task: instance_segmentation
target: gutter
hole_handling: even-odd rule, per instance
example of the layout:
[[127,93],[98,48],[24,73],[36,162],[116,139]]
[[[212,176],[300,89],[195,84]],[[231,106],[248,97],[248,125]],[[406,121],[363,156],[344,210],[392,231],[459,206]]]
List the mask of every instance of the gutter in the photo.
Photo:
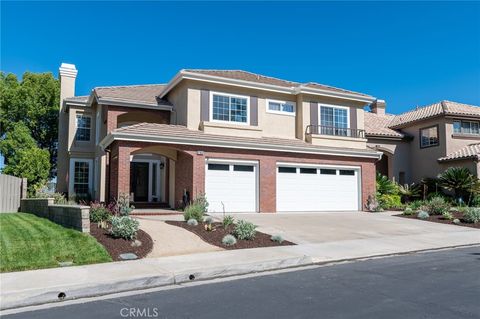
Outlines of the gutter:
[[103,151],[114,141],[129,141],[146,142],[168,144],[193,145],[198,146],[243,149],[297,153],[350,157],[356,157],[380,159],[383,153],[377,151],[367,152],[358,151],[350,149],[341,150],[337,150],[326,148],[310,148],[294,146],[285,146],[270,144],[261,144],[250,142],[225,141],[208,139],[203,139],[201,140],[193,138],[173,136],[158,136],[113,132],[105,137],[99,144]]

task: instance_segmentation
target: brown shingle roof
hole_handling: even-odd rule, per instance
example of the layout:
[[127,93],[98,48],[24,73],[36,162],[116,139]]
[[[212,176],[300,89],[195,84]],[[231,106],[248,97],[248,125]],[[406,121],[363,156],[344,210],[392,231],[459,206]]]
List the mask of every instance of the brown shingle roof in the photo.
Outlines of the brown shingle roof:
[[401,138],[405,135],[388,127],[395,116],[388,114],[384,115],[380,115],[370,112],[365,112],[364,118],[365,128],[365,132],[367,136],[378,136],[393,137],[397,137]]
[[100,87],[96,87],[94,90],[98,98],[116,100],[128,102],[133,103],[148,104],[153,105],[171,105],[168,101],[156,98],[161,93],[165,86],[166,85],[160,84],[154,84],[152,85],[143,85],[121,86]]
[[300,148],[320,151],[324,150],[339,151],[350,151],[372,155],[372,150],[352,149],[316,146],[298,139],[287,139],[266,137],[254,138],[209,134],[196,130],[191,130],[184,126],[176,125],[149,123],[140,123],[134,125],[118,128],[112,131],[113,136],[118,133],[147,136],[154,138],[163,136],[171,138],[179,137],[192,139],[206,142],[211,141],[232,143],[232,145],[240,143],[246,143],[261,146],[278,146]]
[[275,78],[241,70],[216,70],[194,69],[185,69],[184,71],[188,72],[197,73],[220,77],[240,80],[259,83],[279,86],[292,88],[296,88],[301,86],[306,87],[332,91],[337,92],[347,93],[365,96],[365,97],[369,97],[369,95],[348,90],[326,85],[321,84],[313,82],[306,83],[302,83]]
[[473,116],[480,117],[480,107],[472,105],[464,104],[445,100],[440,102],[429,105],[412,110],[395,116],[389,126],[393,128],[398,127],[404,126],[406,124],[442,115],[460,115]]
[[438,159],[439,162],[455,160],[468,159],[470,158],[478,160],[480,155],[480,143],[475,143],[466,146],[458,150]]

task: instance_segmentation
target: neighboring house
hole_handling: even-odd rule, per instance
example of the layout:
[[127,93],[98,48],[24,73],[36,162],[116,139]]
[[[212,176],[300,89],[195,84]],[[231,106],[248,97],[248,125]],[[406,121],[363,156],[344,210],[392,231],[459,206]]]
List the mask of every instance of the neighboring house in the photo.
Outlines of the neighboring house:
[[448,101],[444,101],[423,107],[422,107],[397,115],[391,115],[385,114],[385,108],[372,108],[372,112],[365,112],[365,123],[366,135],[368,140],[367,144],[369,148],[383,152],[384,156],[377,164],[377,170],[402,184],[407,183],[418,182],[427,177],[435,177],[446,169],[451,166],[467,167],[473,174],[480,177],[479,157],[480,153],[480,107]]
[[364,107],[382,105],[375,97],[368,95],[314,83],[297,83],[241,71],[195,70],[181,70],[167,84],[106,87],[95,87],[89,96],[75,96],[75,80],[77,73],[74,65],[64,64],[60,67],[61,93],[61,108],[59,118],[58,191],[78,196],[90,194],[93,199],[107,201],[123,193],[129,194],[136,205],[180,206],[187,195],[191,198],[206,192],[210,211],[245,212],[308,211],[343,211],[362,210],[369,195],[375,194],[375,177],[376,163],[382,156],[382,152],[368,148],[364,128]]

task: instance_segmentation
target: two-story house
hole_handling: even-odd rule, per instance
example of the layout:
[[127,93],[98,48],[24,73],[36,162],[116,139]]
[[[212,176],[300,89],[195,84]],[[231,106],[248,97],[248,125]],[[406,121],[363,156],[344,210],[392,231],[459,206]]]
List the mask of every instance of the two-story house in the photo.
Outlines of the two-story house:
[[205,193],[210,204],[209,211],[246,212],[308,211],[347,211],[362,210],[369,195],[374,194],[376,164],[383,152],[368,147],[364,127],[364,106],[381,107],[383,102],[369,95],[314,83],[297,83],[237,70],[181,70],[167,84],[106,87],[95,87],[89,96],[75,96],[75,80],[77,73],[74,65],[63,64],[60,68],[61,92],[61,108],[59,118],[59,145],[57,191],[79,196],[87,194],[100,201],[108,201],[122,193],[129,194],[136,204],[153,203],[177,207],[187,195],[193,199],[197,194]]
[[480,177],[479,157],[480,153],[480,107],[448,101],[444,101],[417,108],[398,115],[390,115],[385,113],[385,108],[373,108],[371,112],[365,112],[365,124],[368,148],[381,151],[384,155],[377,165],[377,170],[402,184],[406,183],[419,182],[424,178],[435,177],[450,166],[466,167],[475,175]]

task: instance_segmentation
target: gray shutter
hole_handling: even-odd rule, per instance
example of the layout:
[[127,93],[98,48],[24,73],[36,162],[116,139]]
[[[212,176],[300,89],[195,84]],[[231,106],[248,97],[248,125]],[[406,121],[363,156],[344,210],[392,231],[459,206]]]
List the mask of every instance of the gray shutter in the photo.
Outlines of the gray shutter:
[[355,107],[350,107],[349,111],[350,115],[350,124],[349,122],[350,128],[355,129],[357,128],[357,108]]
[[319,110],[318,103],[315,102],[311,102],[310,105],[310,124],[316,127],[312,129],[315,131],[317,130],[317,126],[319,125],[318,121],[319,117]]
[[256,97],[250,97],[250,125],[253,126],[258,126],[258,98]]
[[200,106],[201,110],[201,121],[208,121],[210,120],[209,115],[209,108],[210,100],[209,102],[210,94],[209,90],[201,90]]

